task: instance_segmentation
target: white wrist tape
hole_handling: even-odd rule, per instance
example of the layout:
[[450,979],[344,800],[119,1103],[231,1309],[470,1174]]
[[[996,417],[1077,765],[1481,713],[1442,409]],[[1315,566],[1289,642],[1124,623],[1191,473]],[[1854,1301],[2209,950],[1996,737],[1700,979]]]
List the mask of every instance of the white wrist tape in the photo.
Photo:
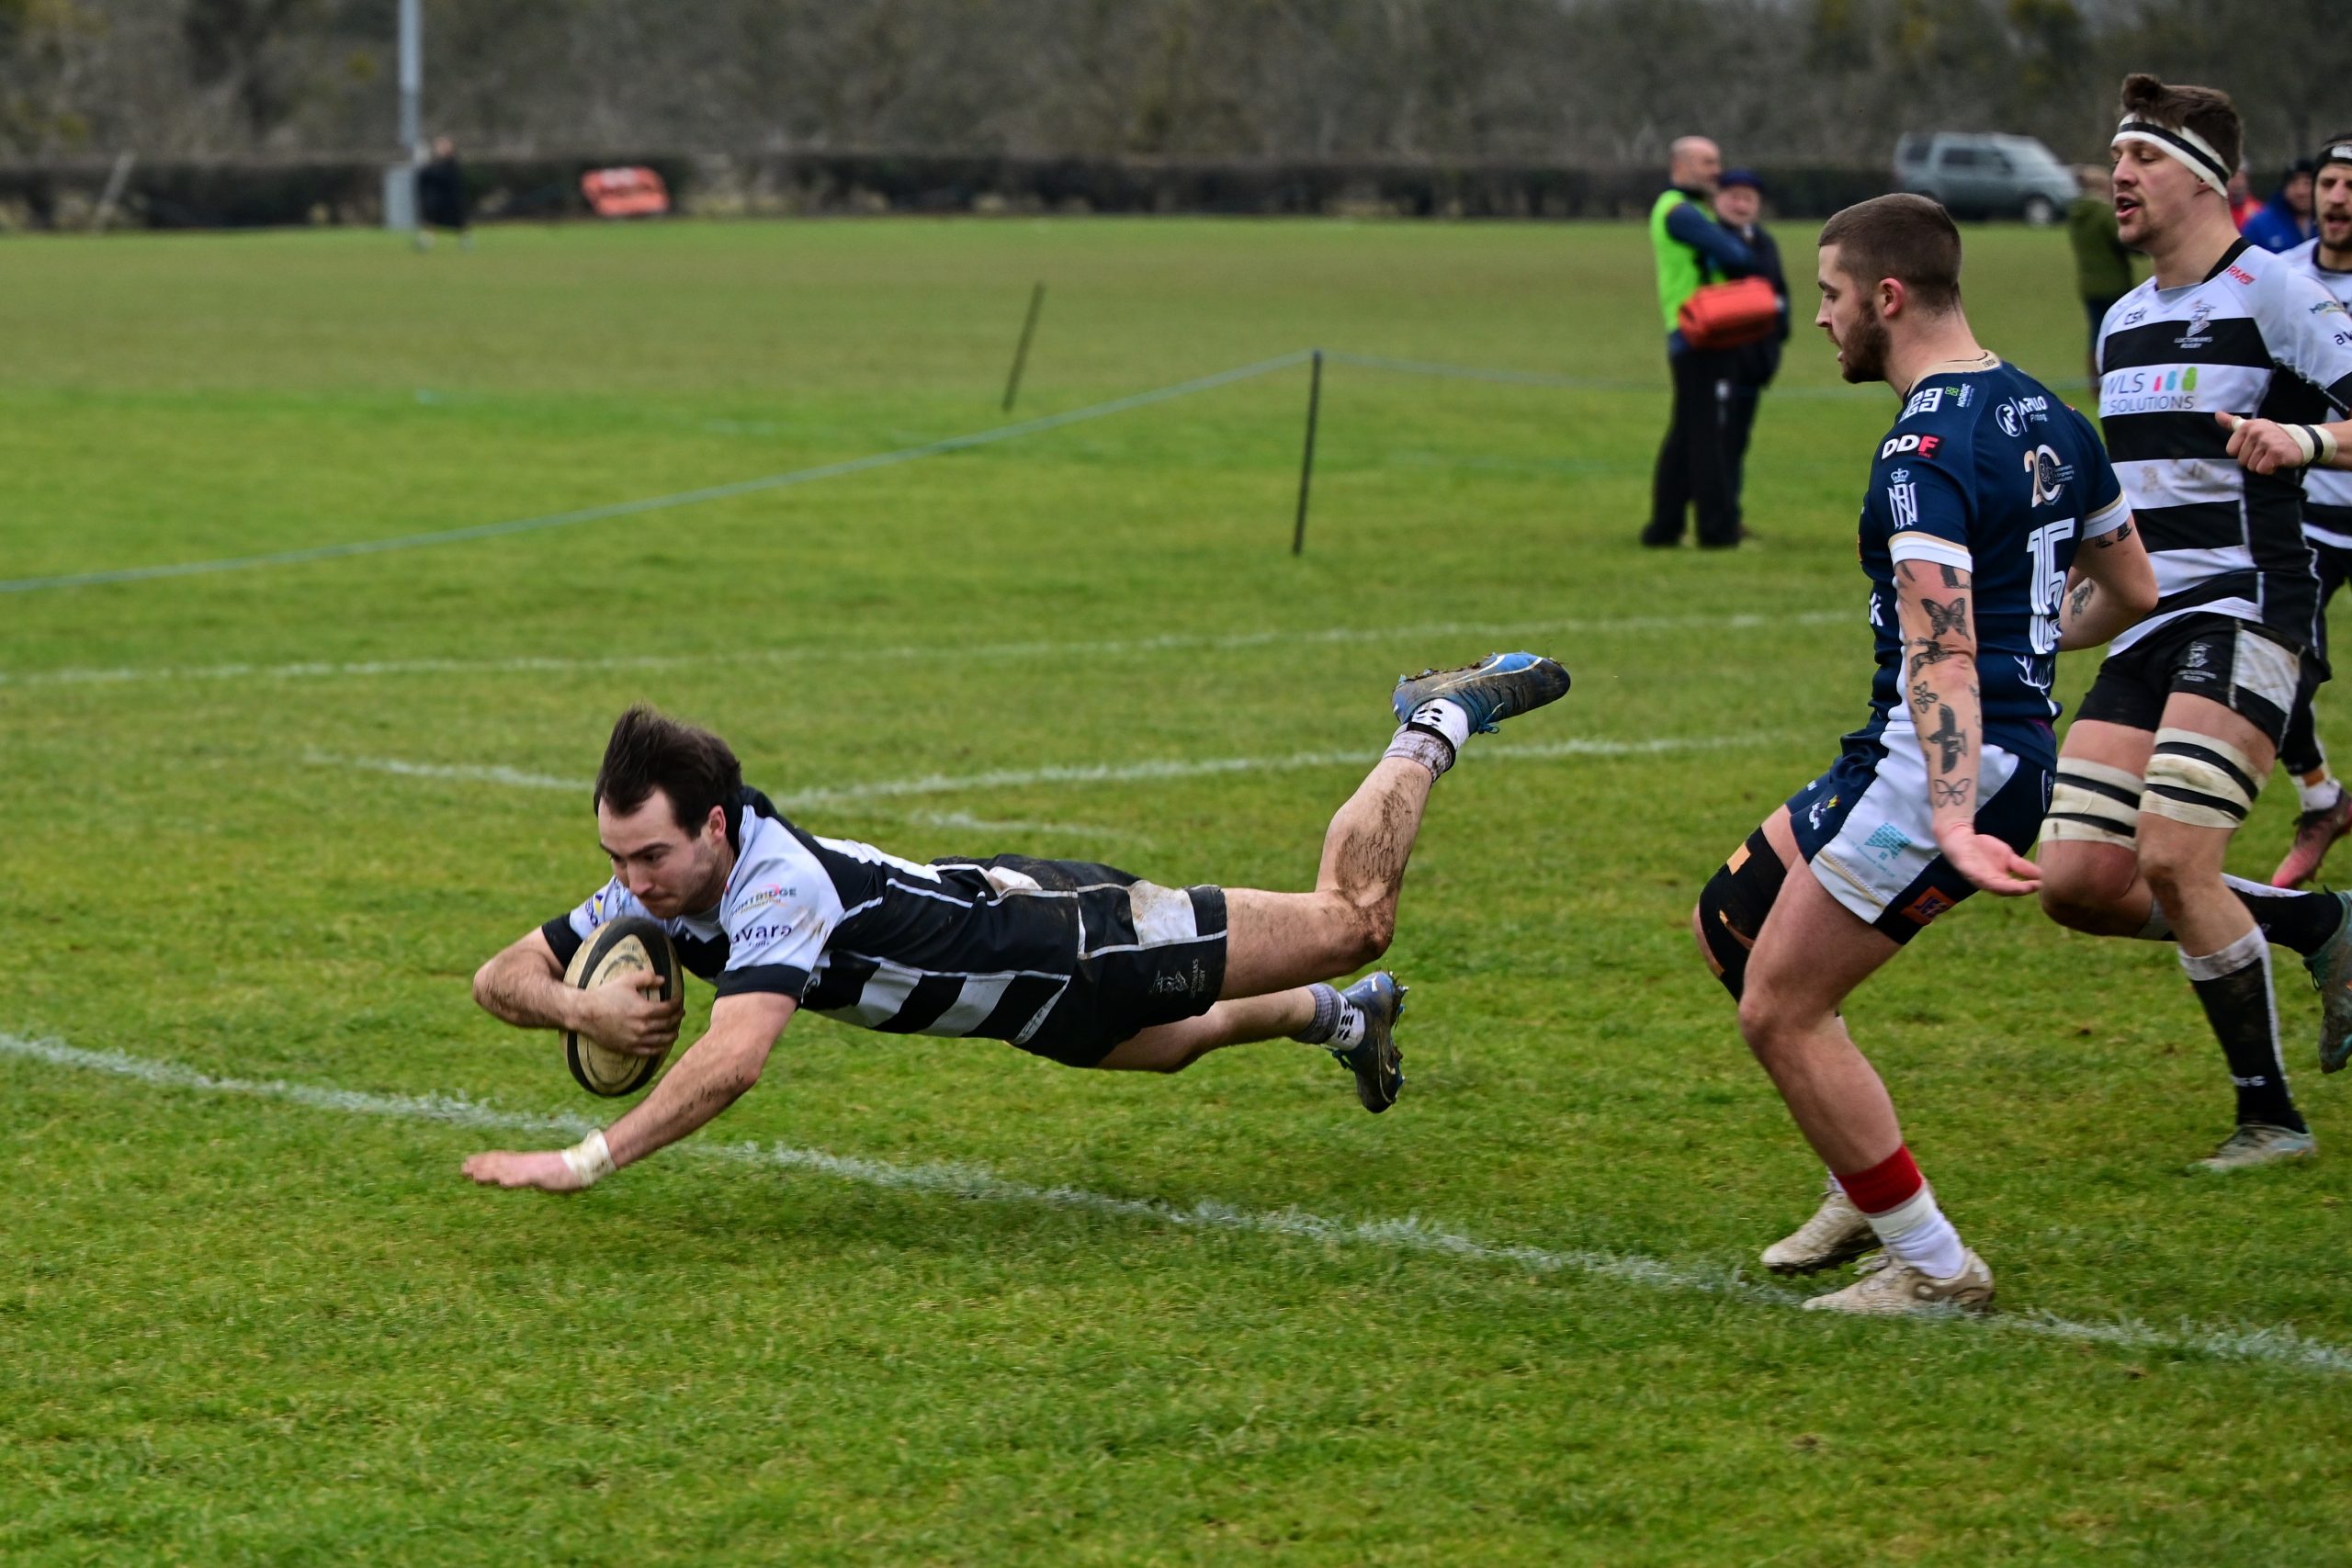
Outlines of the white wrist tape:
[[2304,459],[2304,467],[2326,464],[2337,456],[2338,445],[2334,434],[2324,425],[2310,424],[2288,427],[2298,434],[2298,445],[2302,446],[2308,437],[2309,447]]
[[592,1185],[616,1169],[603,1132],[599,1130],[591,1134],[579,1144],[561,1152],[561,1156],[570,1170],[586,1185]]

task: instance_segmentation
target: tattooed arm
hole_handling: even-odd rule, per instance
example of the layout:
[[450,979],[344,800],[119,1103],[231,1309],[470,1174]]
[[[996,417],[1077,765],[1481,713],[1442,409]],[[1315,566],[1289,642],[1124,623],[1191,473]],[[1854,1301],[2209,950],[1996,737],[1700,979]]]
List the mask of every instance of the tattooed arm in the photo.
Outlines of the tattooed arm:
[[2060,649],[2067,651],[2103,645],[2152,612],[2159,599],[2156,580],[2135,524],[2127,520],[2121,526],[2086,540],[2068,577],[2060,614]]
[[2010,896],[2035,891],[2039,872],[2001,840],[1976,831],[1982,720],[1971,604],[1973,595],[1971,572],[1926,559],[1906,559],[1895,564],[1898,613],[1904,645],[1906,702],[1924,756],[1937,846],[1977,887]]

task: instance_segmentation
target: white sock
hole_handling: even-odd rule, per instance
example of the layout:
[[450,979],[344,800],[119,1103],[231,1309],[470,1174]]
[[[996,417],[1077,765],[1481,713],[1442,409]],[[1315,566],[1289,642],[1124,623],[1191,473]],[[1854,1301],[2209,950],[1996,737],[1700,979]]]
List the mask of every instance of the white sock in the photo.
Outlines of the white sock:
[[1918,1193],[1891,1212],[1866,1217],[1890,1257],[1899,1263],[1912,1267],[1933,1280],[1945,1280],[1958,1274],[1964,1266],[1966,1250],[1956,1230],[1939,1210],[1930,1188],[1923,1185]]
[[1436,699],[1423,704],[1412,711],[1406,721],[1408,725],[1431,730],[1441,735],[1457,750],[1466,740],[1471,732],[1469,715],[1458,705],[1444,699]]
[[2299,777],[2296,784],[2301,812],[2306,813],[2333,809],[2338,803],[2343,794],[2341,783],[2329,772],[2325,772],[2317,784],[2306,784]]

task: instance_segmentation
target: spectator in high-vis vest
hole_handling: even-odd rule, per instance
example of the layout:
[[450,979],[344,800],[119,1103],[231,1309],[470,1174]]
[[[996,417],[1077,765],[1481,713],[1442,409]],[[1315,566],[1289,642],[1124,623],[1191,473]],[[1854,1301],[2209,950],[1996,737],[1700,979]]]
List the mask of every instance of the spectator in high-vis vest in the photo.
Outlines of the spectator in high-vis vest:
[[1694,349],[1685,342],[1677,323],[1680,305],[1702,287],[1755,272],[1753,254],[1736,237],[1715,221],[1709,206],[1716,191],[1722,165],[1717,144],[1702,137],[1687,136],[1671,144],[1670,187],[1656,202],[1649,219],[1673,395],[1671,422],[1656,464],[1651,519],[1639,536],[1644,546],[1666,547],[1679,544],[1688,513],[1695,510],[1698,542],[1703,547],[1735,547],[1740,532],[1733,491],[1726,416],[1735,388],[1736,355],[1728,351]]

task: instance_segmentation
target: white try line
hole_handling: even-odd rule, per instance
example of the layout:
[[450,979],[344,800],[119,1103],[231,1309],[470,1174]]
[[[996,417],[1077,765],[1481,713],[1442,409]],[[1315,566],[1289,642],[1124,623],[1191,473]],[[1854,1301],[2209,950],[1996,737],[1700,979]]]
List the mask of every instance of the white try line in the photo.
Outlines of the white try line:
[[1860,624],[1858,611],[1820,609],[1774,614],[1697,615],[1566,618],[1511,622],[1434,622],[1417,625],[1267,629],[1244,633],[1171,634],[1138,638],[1025,640],[973,644],[915,643],[857,649],[834,643],[719,649],[703,653],[391,660],[158,666],[86,667],[0,672],[0,688],[122,685],[153,682],[294,681],[483,674],[553,674],[658,671],[753,664],[780,666],[814,661],[839,668],[861,661],[1057,660],[1299,646],[1372,644],[1462,637],[1511,639],[1557,636],[1640,635],[1662,632],[1769,630],[1777,627]]
[[[800,790],[775,795],[775,805],[785,809],[852,804],[911,796],[1034,786],[1152,782],[1254,773],[1298,771],[1339,766],[1369,767],[1381,753],[1368,749],[1308,751],[1270,756],[1156,760],[1122,763],[1056,765],[954,775],[939,774]],[[1465,765],[1480,761],[1547,761],[1572,758],[1634,758],[1767,745],[1795,738],[1772,732],[1695,738],[1665,737],[1634,741],[1585,739],[1524,743],[1476,741],[1462,753]],[[587,798],[592,781],[528,772],[502,765],[431,763],[394,758],[354,757],[314,751],[304,754],[303,762],[315,767],[381,773],[392,776],[569,793]]]
[[[1297,1210],[1255,1211],[1207,1199],[1189,1202],[1117,1197],[1070,1186],[1046,1187],[1012,1180],[970,1165],[902,1165],[779,1144],[689,1141],[668,1154],[809,1174],[869,1187],[948,1196],[973,1201],[1076,1211],[1182,1228],[1249,1234],[1497,1265],[1542,1275],[1577,1274],[1669,1293],[1707,1294],[1783,1310],[1799,1306],[1804,1295],[1746,1278],[1737,1269],[1679,1264],[1639,1255],[1489,1242],[1416,1217],[1351,1220]],[[333,1113],[445,1124],[482,1132],[576,1139],[602,1123],[578,1116],[513,1111],[455,1095],[400,1096],[287,1082],[220,1077],[180,1066],[111,1051],[89,1051],[58,1042],[0,1034],[0,1055],[171,1089],[273,1100]],[[2312,1338],[2287,1325],[2182,1324],[2170,1331],[2125,1318],[2085,1322],[2037,1310],[1973,1318],[1952,1313],[1929,1321],[1988,1332],[2019,1333],[2056,1341],[2206,1356],[2328,1373],[2352,1372],[2352,1349]]]

